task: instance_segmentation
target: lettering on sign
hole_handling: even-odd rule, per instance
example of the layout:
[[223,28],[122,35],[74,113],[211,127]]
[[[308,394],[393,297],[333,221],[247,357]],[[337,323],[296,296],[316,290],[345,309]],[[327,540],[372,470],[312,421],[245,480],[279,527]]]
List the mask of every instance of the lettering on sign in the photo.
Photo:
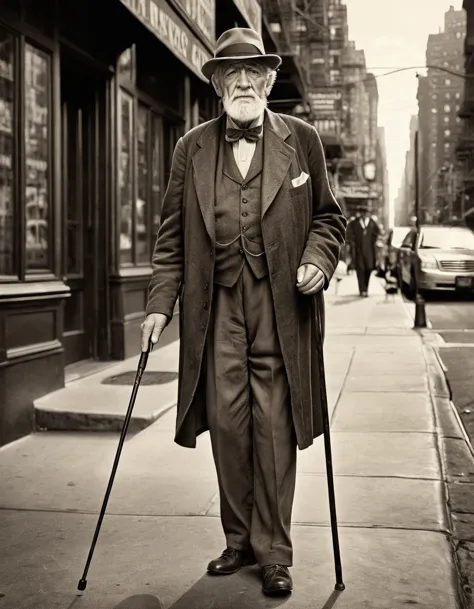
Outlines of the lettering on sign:
[[208,41],[213,44],[215,41],[215,15],[216,11],[215,0],[177,0],[188,16],[203,34]]
[[121,0],[165,45],[202,79],[206,80],[200,70],[203,63],[212,57],[190,31],[185,24],[181,22],[164,0]]
[[255,30],[261,35],[262,13],[260,4],[255,0],[234,0],[234,4],[236,5],[240,12],[247,22],[250,27]]

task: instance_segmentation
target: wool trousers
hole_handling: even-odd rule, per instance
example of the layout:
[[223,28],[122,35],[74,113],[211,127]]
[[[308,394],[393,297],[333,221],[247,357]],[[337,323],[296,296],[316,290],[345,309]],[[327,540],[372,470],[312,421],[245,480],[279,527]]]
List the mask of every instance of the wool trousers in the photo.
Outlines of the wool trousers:
[[368,265],[364,264],[365,265],[357,265],[356,268],[359,290],[361,292],[368,292],[369,285],[372,273],[372,269]]
[[219,488],[221,521],[228,547],[241,550],[253,550],[259,566],[274,564],[292,566],[293,554],[290,531],[292,508],[295,490],[297,445],[291,410],[289,387],[277,332],[271,287],[267,276],[257,280],[246,262],[238,280],[232,287],[215,285],[206,349],[207,397],[207,416]]

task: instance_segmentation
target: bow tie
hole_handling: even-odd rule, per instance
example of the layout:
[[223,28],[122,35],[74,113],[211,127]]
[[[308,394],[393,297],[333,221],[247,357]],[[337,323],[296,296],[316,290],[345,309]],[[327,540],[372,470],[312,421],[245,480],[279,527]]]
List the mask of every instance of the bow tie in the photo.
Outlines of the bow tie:
[[229,142],[237,142],[240,138],[244,138],[250,142],[257,142],[262,136],[263,125],[258,126],[245,129],[228,127],[226,130],[225,140]]

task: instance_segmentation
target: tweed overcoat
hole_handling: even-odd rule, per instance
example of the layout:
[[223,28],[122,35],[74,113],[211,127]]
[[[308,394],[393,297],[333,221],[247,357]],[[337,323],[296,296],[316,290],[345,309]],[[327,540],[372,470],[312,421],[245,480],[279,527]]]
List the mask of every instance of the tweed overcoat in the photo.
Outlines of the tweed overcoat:
[[[277,330],[289,383],[294,424],[299,449],[306,449],[322,431],[319,367],[316,346],[316,306],[324,307],[324,292],[317,297],[301,295],[296,287],[297,268],[302,264],[313,263],[324,272],[326,290],[338,263],[341,249],[345,239],[346,221],[329,185],[323,148],[319,136],[313,127],[299,119],[265,110],[262,183],[262,232],[275,308]],[[169,183],[164,197],[160,225],[152,258],[152,275],[146,313],[163,313],[170,319],[179,296],[180,347],[177,412],[175,442],[184,447],[195,448],[198,435],[208,430],[206,415],[204,349],[212,303],[215,243],[215,178],[219,141],[226,122],[224,114],[190,130],[178,141],[174,152]],[[296,187],[292,183],[304,171],[311,178]]]

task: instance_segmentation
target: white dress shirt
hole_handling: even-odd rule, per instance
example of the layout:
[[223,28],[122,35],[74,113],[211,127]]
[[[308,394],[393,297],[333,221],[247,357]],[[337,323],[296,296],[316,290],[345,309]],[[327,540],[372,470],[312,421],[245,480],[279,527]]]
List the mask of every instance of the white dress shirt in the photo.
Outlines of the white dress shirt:
[[[250,142],[242,137],[237,141],[232,143],[233,152],[236,163],[244,179],[247,174],[256,149],[256,142]],[[250,127],[254,127],[263,124],[264,114],[250,123]],[[228,115],[227,120],[227,125],[230,127],[235,127],[237,126],[232,119]]]

